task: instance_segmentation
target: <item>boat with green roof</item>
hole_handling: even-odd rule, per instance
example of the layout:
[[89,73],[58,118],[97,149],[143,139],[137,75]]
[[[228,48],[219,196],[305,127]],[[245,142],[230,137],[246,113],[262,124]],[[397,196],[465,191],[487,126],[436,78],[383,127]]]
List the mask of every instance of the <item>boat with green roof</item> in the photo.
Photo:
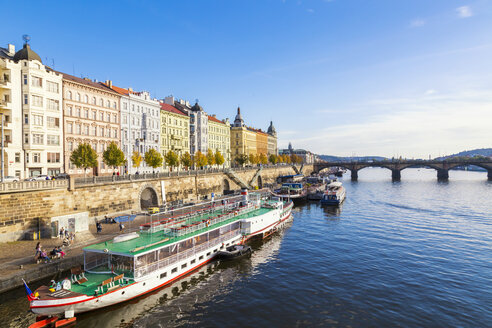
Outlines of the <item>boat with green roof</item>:
[[141,225],[139,231],[117,236],[112,240],[91,245],[84,248],[84,267],[71,269],[71,277],[50,286],[41,286],[33,293],[28,295],[31,311],[37,314],[48,315],[64,313],[67,318],[77,313],[85,312],[127,301],[143,295],[167,285],[210,261],[221,251],[234,244],[243,244],[248,240],[256,236],[267,236],[284,224],[291,217],[292,202],[260,193],[249,194],[244,189],[240,199],[224,199],[218,204],[211,202],[183,210],[177,215],[168,211],[151,215],[148,223]]

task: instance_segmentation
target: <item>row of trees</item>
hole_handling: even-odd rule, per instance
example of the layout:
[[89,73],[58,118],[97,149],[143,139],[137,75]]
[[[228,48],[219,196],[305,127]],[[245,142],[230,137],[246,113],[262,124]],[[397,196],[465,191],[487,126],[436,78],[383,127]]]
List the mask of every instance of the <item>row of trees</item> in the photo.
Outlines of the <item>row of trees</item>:
[[272,163],[270,164],[286,163],[299,164],[303,162],[303,159],[299,156],[294,154],[290,155],[285,154],[281,155],[276,155],[272,154],[267,158],[265,154],[261,153],[256,155],[252,154],[248,155],[240,155],[235,158],[235,162],[239,165],[250,164],[254,165],[259,164],[265,164]]
[[[164,162],[171,168],[181,165],[188,169],[195,164],[199,167],[203,167],[209,165],[223,165],[225,160],[222,154],[218,151],[214,153],[210,148],[205,155],[198,150],[193,158],[188,151],[180,156],[171,150],[163,157],[160,152],[151,148],[143,156],[134,150],[132,157],[133,167],[139,168],[143,160],[150,167],[154,169],[162,166]],[[96,151],[87,143],[81,143],[72,153],[70,159],[73,164],[78,168],[87,169],[97,167],[98,163],[98,156]],[[115,168],[124,165],[126,162],[123,151],[120,150],[115,142],[111,142],[107,148],[103,153],[103,162],[108,166]]]

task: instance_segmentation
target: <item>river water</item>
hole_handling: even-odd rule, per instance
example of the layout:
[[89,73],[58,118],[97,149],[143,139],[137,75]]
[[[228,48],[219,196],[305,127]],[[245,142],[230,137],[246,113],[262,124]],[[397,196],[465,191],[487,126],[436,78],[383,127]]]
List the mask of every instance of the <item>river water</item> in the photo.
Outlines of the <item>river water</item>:
[[[347,199],[339,208],[323,207],[316,203],[307,203],[293,209],[294,220],[284,230],[265,241],[253,244],[253,256],[235,262],[213,263],[172,285],[144,298],[123,305],[78,316],[78,327],[310,327],[314,326],[359,327],[492,327],[492,184],[483,172],[451,171],[449,183],[437,182],[435,170],[409,169],[402,171],[402,182],[392,183],[390,170],[370,168],[359,171],[359,182],[351,182],[349,174],[342,179],[347,190]],[[1,296],[0,317],[7,326],[18,327],[32,320],[23,291],[19,289]]]

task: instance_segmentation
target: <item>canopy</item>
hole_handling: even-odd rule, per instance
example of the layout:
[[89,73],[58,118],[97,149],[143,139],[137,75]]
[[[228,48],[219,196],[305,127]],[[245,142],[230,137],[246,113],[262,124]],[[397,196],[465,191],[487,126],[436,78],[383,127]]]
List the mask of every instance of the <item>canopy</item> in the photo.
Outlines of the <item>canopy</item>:
[[126,215],[124,216],[119,216],[114,218],[113,220],[118,223],[123,222],[133,221],[135,219],[136,215]]

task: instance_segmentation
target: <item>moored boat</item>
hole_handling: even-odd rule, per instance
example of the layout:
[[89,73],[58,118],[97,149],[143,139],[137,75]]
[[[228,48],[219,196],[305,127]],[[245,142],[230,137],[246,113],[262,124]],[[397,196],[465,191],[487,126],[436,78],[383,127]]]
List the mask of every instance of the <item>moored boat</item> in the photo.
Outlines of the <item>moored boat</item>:
[[135,234],[121,235],[110,241],[95,244],[84,248],[84,268],[72,268],[71,277],[60,282],[55,282],[50,286],[40,286],[33,294],[26,285],[31,311],[37,314],[48,315],[63,313],[68,318],[76,314],[120,303],[140,296],[169,284],[210,261],[221,251],[232,245],[243,244],[248,240],[256,236],[263,236],[283,225],[291,214],[292,202],[276,198],[270,198],[258,193],[248,195],[246,190],[241,200],[232,199],[215,206],[211,201],[207,207],[200,203],[196,210],[193,206],[188,213],[172,217],[166,217],[163,212],[151,216],[151,222],[141,226],[136,238]]
[[343,187],[341,182],[335,181],[333,182],[332,182],[326,186],[326,190],[320,202],[321,204],[330,205],[338,205],[342,203],[344,201],[346,194],[345,188]]
[[275,190],[273,193],[274,196],[287,200],[291,200],[295,202],[301,201],[305,201],[307,196],[307,191],[303,184],[301,183],[283,183],[280,189]]
[[252,251],[251,247],[247,245],[243,245],[237,244],[239,245],[233,245],[229,246],[224,250],[219,251],[217,255],[218,258],[224,260],[230,260],[245,256],[246,255],[251,255]]

